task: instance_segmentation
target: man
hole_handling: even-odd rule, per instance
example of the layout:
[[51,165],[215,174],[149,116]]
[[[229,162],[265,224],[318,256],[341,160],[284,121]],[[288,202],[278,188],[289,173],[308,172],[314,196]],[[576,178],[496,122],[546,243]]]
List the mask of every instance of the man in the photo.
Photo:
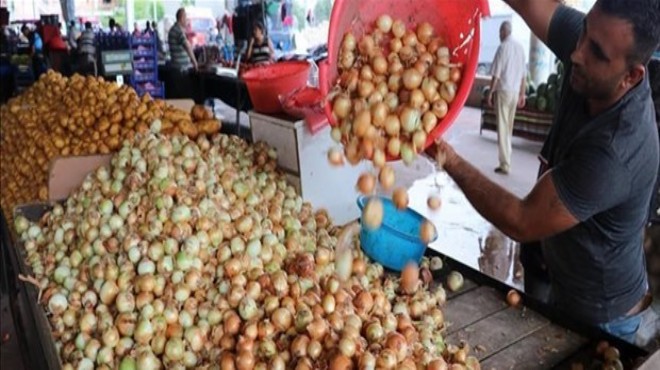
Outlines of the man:
[[96,76],[96,40],[94,31],[91,22],[87,21],[84,25],[84,29],[78,41],[78,51],[80,68],[83,73],[92,72]]
[[530,28],[565,63],[570,81],[562,86],[561,97],[552,129],[541,153],[542,162],[537,183],[525,199],[520,199],[488,179],[463,159],[445,142],[440,141],[435,149],[447,172],[462,189],[473,206],[488,220],[513,239],[523,242],[540,241],[540,246],[523,245],[526,287],[528,294],[536,295],[536,291],[528,290],[528,283],[536,282],[547,266],[550,289],[549,300],[557,310],[629,341],[633,340],[641,319],[640,313],[648,306],[647,281],[642,244],[643,233],[659,164],[658,135],[646,66],[660,39],[660,0],[598,0],[587,15],[562,5],[557,0],[505,0],[509,5],[525,19]]
[[168,36],[168,41],[171,59],[171,65],[180,71],[184,71],[189,69],[192,67],[196,71],[198,67],[197,62],[190,44],[186,37],[186,33],[187,19],[184,7],[177,10],[176,17],[177,21],[170,29]]
[[498,132],[499,165],[494,171],[501,174],[508,174],[511,168],[512,137],[516,107],[522,108],[525,103],[525,57],[524,50],[521,44],[511,38],[512,27],[510,21],[506,21],[501,24],[500,31],[500,37],[501,43],[497,50],[491,70],[492,77],[487,102],[488,106],[493,107],[493,99],[495,95],[495,110]]
[[67,31],[67,40],[69,47],[70,50],[76,50],[78,46],[77,45],[77,41],[80,35],[76,26],[76,24],[75,20],[71,20],[69,23],[69,27]]

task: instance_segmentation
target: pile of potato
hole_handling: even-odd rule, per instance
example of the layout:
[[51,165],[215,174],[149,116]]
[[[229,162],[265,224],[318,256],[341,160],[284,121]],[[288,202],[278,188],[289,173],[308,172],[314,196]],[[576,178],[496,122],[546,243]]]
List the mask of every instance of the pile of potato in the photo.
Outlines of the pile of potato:
[[0,203],[6,217],[10,217],[16,205],[39,200],[46,200],[48,195],[47,182],[49,164],[52,159],[59,156],[73,156],[110,153],[118,149],[124,139],[130,139],[138,132],[146,132],[153,121],[157,119],[161,120],[161,132],[168,134],[182,133],[194,139],[200,134],[212,134],[219,131],[221,125],[202,107],[195,107],[191,113],[175,108],[161,100],[153,100],[148,94],[140,98],[132,88],[105,81],[101,78],[77,76],[68,78],[52,71],[45,74],[29,89],[0,108],[0,165],[2,169],[0,176]]

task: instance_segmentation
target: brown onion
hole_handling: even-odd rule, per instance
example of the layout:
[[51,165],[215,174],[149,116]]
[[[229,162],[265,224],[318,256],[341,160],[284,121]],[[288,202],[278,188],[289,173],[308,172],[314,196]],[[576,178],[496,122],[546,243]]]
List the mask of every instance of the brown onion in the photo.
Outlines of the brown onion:
[[[395,178],[395,174],[393,168],[387,165],[384,165],[380,171],[379,176],[379,181],[383,189],[387,190],[391,189],[394,184]],[[390,140],[393,140],[397,138],[394,138]]]
[[417,69],[413,68],[409,68],[403,72],[402,79],[404,87],[409,90],[413,90],[419,88],[422,82],[422,75]]
[[420,239],[421,239],[423,243],[427,244],[431,242],[436,236],[436,231],[435,227],[432,223],[427,220],[425,220],[422,224],[420,228]]
[[404,187],[399,187],[394,190],[392,197],[393,203],[395,204],[396,208],[401,210],[407,208],[409,200],[407,191]]

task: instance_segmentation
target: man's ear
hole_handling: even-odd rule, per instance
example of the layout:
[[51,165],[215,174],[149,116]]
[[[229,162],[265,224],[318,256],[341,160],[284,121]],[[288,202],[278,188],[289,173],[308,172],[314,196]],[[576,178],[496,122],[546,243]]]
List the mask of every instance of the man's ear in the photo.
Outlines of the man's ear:
[[628,73],[623,82],[625,89],[630,89],[637,85],[641,81],[642,81],[646,73],[646,67],[642,64],[637,64],[631,68]]

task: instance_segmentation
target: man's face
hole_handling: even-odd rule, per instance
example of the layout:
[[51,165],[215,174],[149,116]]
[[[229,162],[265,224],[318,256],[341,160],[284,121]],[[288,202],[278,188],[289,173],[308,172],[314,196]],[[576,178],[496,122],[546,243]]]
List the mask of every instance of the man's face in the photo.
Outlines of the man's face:
[[586,17],[583,32],[580,37],[576,50],[572,53],[571,58],[573,69],[570,78],[570,83],[574,90],[588,98],[597,99],[605,99],[612,96],[622,88],[622,83],[630,70],[626,59],[634,46],[634,37],[632,25],[626,21],[603,13],[595,6]]
[[179,20],[180,24],[185,25],[187,25],[187,15],[185,11],[183,11],[181,15],[181,19]]

